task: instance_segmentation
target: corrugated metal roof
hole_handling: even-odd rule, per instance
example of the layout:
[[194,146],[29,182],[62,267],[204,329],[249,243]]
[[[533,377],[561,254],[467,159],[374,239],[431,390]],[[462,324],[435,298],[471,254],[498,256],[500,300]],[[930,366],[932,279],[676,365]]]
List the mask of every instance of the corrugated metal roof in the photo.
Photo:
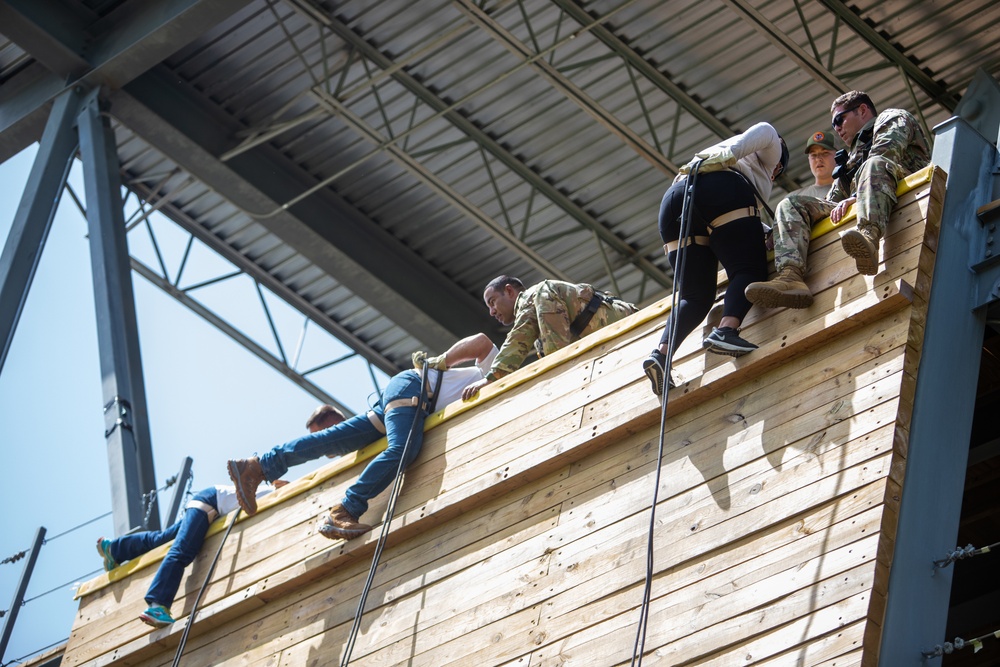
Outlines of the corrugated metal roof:
[[[866,89],[880,107],[898,106],[918,113],[929,127],[947,118],[979,66],[995,77],[1000,69],[1000,5],[987,0],[957,2],[794,0],[626,0],[372,1],[256,0],[192,38],[158,66],[112,96],[111,115],[122,98],[140,103],[116,123],[123,168],[132,181],[171,200],[165,212],[239,254],[371,347],[367,352],[404,366],[416,347],[443,348],[449,338],[484,327],[485,313],[474,316],[484,283],[499,273],[517,274],[527,281],[559,276],[617,291],[627,299],[645,303],[667,293],[669,273],[655,225],[658,203],[674,172],[695,151],[759,121],[769,121],[787,138],[792,155],[786,188],[812,181],[802,151],[810,133],[829,127],[829,101],[847,89]],[[0,40],[0,82],[24,76],[31,57],[7,39]],[[339,267],[316,243],[343,247],[367,277]],[[140,113],[159,114],[179,137],[167,138],[136,119]],[[200,145],[211,159],[190,161],[176,146],[182,138]],[[238,199],[249,190],[274,204],[254,209]],[[91,3],[90,9],[102,14],[132,3]],[[442,326],[420,325],[412,315],[419,310]],[[289,232],[289,221],[304,221],[308,233]]]

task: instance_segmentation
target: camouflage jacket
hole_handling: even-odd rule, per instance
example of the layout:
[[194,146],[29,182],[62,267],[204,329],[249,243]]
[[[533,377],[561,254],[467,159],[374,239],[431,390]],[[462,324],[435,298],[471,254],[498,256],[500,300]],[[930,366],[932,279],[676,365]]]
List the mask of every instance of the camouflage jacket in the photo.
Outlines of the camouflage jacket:
[[[489,379],[496,379],[516,371],[535,348],[535,341],[539,340],[544,354],[549,354],[573,342],[570,326],[580,312],[586,308],[594,294],[595,288],[588,284],[576,284],[555,280],[547,280],[522,290],[515,303],[514,323],[492,365]],[[635,306],[616,299],[613,305],[603,303],[581,334],[585,335],[638,310]]]
[[[881,156],[895,165],[897,180],[928,165],[931,160],[927,141],[919,124],[912,114],[904,110],[896,109],[885,109],[863,127],[853,141],[845,168],[849,170],[860,166],[866,158],[863,154],[864,143],[860,140],[866,129],[872,128],[873,134],[871,148],[868,157]],[[827,198],[831,201],[838,202],[856,195],[861,169],[857,168],[852,178],[850,192],[846,190],[840,180],[836,178]]]

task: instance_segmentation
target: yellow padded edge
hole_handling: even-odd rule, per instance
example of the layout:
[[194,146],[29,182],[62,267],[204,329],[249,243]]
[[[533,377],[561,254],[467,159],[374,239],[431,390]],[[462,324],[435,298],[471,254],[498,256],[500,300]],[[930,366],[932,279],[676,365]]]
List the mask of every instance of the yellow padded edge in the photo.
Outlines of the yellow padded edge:
[[[469,401],[457,401],[428,416],[423,430],[427,431],[469,410],[493,399],[497,396],[536,377],[617,337],[656,318],[663,318],[670,311],[670,295],[626,318],[603,328],[570,345],[484,387],[476,397]],[[258,500],[258,515],[271,507],[310,490],[343,471],[369,460],[385,449],[388,443],[384,437],[354,453],[341,457],[317,470]],[[111,571],[80,585],[74,599],[94,592],[162,560],[172,543],[167,543]],[[929,166],[906,177],[897,188],[898,197],[931,181],[936,166]],[[812,229],[812,239],[857,219],[853,204],[839,223],[835,225],[827,217]],[[217,519],[210,527],[205,539],[224,530],[231,515]],[[238,521],[245,521],[248,517],[241,515]]]
[[[930,182],[936,167],[932,164],[907,176],[898,184],[896,193],[898,197]],[[843,227],[849,223],[856,221],[856,205],[851,205],[839,223],[833,223],[828,216],[814,226],[811,233],[811,238],[814,239],[835,229]]]
[[[498,395],[578,356],[618,336],[655,318],[663,317],[670,307],[669,295],[625,319],[603,328],[579,341],[486,386],[477,397],[469,401],[457,401],[428,416],[423,430],[428,431],[474,407],[493,399]],[[372,458],[386,448],[388,440],[384,437],[358,451],[339,458],[258,500],[258,515],[278,504],[312,489],[338,474]],[[167,554],[171,541],[135,559],[80,585],[73,599],[93,593],[144,568],[158,563]],[[231,515],[218,518],[209,528],[205,539],[224,530]],[[247,520],[247,516],[241,514],[237,522]]]

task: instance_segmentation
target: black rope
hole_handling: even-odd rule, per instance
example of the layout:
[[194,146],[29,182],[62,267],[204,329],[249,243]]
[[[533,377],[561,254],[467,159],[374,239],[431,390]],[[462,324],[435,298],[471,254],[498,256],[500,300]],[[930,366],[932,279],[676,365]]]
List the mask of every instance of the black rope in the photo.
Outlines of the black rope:
[[104,571],[103,568],[99,568],[99,569],[92,571],[54,588],[39,594],[31,598],[22,601],[22,606],[37,599],[68,587],[78,582],[82,579],[90,578]]
[[67,534],[100,520],[112,515],[111,511],[86,521],[80,524],[51,537],[49,537],[43,540],[42,544],[46,544]]
[[241,509],[238,508],[235,512],[220,543],[216,554],[210,566],[204,582],[200,589],[190,613],[188,619],[187,623],[181,637],[175,657],[171,667],[177,667],[184,650],[189,633],[193,625],[198,608],[204,593],[213,575],[225,543],[241,513]]
[[670,328],[668,332],[668,353],[666,359],[664,387],[662,394],[656,470],[647,537],[646,570],[640,613],[630,667],[641,667],[645,644],[651,599],[652,580],[654,573],[654,554],[655,514],[658,501],[663,456],[665,445],[666,418],[669,399],[669,379],[670,369],[678,343],[676,339],[678,322],[677,311],[686,261],[687,239],[690,235],[690,225],[697,174],[701,161],[699,160],[693,165],[688,177],[682,206],[677,257],[671,303]]
[[421,387],[416,412],[402,452],[394,483],[390,494],[385,516],[377,543],[368,575],[361,595],[340,667],[347,667],[357,638],[365,606],[388,534],[391,521],[393,517],[396,503],[400,491],[407,454],[412,442],[413,436],[420,424],[420,419],[426,397],[426,380],[427,368],[425,364],[421,369],[420,382]]

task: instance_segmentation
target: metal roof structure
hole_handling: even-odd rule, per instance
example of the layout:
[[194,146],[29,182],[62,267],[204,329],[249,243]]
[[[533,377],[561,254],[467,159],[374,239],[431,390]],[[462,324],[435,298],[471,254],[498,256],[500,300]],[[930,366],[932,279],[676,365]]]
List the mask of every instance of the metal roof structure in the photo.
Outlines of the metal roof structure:
[[365,0],[5,0],[0,3],[0,161],[40,138],[52,100],[66,88],[101,86],[117,141],[123,181],[134,194],[280,295],[387,373],[406,365],[414,348],[441,350],[457,337],[480,331],[499,333],[481,302],[482,286],[497,274],[516,274],[528,283],[548,276],[592,284],[645,304],[666,294],[672,281],[655,224],[659,199],[680,165],[697,150],[761,121],[771,122],[788,141],[793,159],[773,198],[812,180],[802,153],[808,135],[829,125],[829,101],[845,90],[866,89],[880,107],[906,107],[930,127],[950,116],[977,69],[1000,75],[1000,5],[990,0],[862,0],[846,3],[835,0]]

